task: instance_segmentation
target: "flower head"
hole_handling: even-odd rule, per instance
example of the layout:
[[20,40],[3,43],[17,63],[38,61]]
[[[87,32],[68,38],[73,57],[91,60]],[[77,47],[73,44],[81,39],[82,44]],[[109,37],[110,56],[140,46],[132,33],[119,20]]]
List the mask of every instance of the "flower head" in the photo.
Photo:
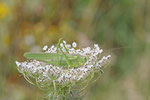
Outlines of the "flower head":
[[[43,84],[48,84],[50,85],[55,83],[57,87],[58,86],[62,86],[60,87],[69,86],[73,86],[77,84],[78,83],[82,82],[95,73],[100,72],[102,71],[102,67],[106,64],[108,60],[111,56],[110,55],[101,57],[101,53],[104,51],[100,48],[99,48],[98,44],[94,44],[94,48],[88,47],[80,49],[76,49],[74,48],[78,45],[74,42],[72,44],[73,47],[69,46],[71,45],[63,41],[62,41],[56,46],[52,45],[51,47],[44,46],[43,50],[45,50],[45,52],[44,53],[36,54],[33,53],[33,54],[38,56],[42,56],[41,58],[36,56],[34,60],[32,56],[31,58],[31,54],[26,54],[25,57],[33,60],[31,60],[23,62],[20,62],[16,61],[17,66],[19,71],[26,76],[36,79],[36,82],[41,85],[42,88],[45,85]],[[42,58],[46,57],[45,58],[45,59]]]

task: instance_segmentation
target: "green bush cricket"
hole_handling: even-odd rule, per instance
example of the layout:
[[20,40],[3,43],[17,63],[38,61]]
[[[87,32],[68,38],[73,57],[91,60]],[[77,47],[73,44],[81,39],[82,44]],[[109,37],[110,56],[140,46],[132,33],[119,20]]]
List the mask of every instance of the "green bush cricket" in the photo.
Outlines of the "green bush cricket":
[[[34,59],[45,62],[49,64],[60,66],[69,67],[67,68],[72,67],[77,67],[82,65],[86,62],[86,58],[82,56],[78,55],[70,55],[68,50],[65,46],[64,42],[61,40],[63,39],[60,39],[57,45],[57,53],[42,53],[28,52],[24,53],[24,57],[28,59]],[[60,43],[63,43],[63,46],[65,49],[66,53],[64,53],[60,45]]]

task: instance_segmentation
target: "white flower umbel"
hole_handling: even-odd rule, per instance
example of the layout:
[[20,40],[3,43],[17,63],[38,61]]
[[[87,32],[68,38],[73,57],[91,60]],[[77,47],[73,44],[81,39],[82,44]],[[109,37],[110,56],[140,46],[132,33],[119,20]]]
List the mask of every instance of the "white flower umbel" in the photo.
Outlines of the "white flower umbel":
[[[78,62],[75,65],[66,63],[66,65],[60,64],[56,64],[48,63],[45,61],[43,61],[35,59],[29,60],[24,62],[20,62],[16,61],[16,63],[18,67],[19,72],[22,73],[29,82],[33,83],[29,78],[35,79],[39,87],[42,88],[50,86],[52,86],[54,87],[52,91],[56,91],[54,92],[52,92],[53,95],[57,95],[54,97],[58,98],[61,94],[61,92],[57,93],[55,92],[58,91],[59,91],[58,88],[59,86],[62,90],[62,87],[67,87],[68,90],[69,91],[70,91],[68,88],[70,88],[75,85],[77,85],[81,83],[86,80],[89,80],[89,76],[90,77],[94,75],[94,73],[101,72],[104,65],[107,64],[108,60],[111,56],[110,55],[106,56],[101,56],[101,53],[104,51],[100,48],[99,48],[98,44],[94,44],[94,48],[88,47],[80,49],[74,49],[78,46],[77,45],[74,41],[72,44],[72,47],[63,40],[60,44],[59,47],[57,46],[52,45],[51,47],[44,46],[43,50],[45,50],[44,54],[59,54],[62,56],[60,57],[65,56],[64,59],[67,55],[71,63]],[[74,57],[79,57],[83,59],[77,59]],[[62,60],[62,62],[67,62],[66,60]],[[57,60],[56,58],[54,62],[58,62]],[[74,61],[76,60],[83,60],[81,61]],[[60,58],[59,61],[61,61]]]

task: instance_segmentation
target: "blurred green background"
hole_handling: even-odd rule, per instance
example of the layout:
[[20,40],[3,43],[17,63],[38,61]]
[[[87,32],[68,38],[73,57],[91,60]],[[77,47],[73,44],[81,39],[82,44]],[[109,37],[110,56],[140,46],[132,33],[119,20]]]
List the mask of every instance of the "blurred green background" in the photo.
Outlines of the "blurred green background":
[[95,83],[90,85],[87,89],[88,93],[84,100],[150,100],[150,0],[0,0],[0,100],[42,100],[39,98],[42,93],[39,89],[27,83],[17,70],[15,63],[15,61],[24,61],[23,53],[29,51],[41,51],[44,45],[51,45],[57,43],[58,39],[61,37],[69,43],[75,41],[79,44],[78,47],[92,46],[94,43],[98,43],[104,50],[104,54],[111,54],[112,56],[110,63],[101,78]]

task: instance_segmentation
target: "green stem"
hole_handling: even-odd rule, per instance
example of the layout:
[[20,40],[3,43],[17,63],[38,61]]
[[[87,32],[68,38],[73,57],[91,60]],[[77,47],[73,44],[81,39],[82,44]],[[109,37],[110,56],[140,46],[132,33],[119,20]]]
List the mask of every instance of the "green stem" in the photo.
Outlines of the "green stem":
[[65,87],[63,90],[63,96],[62,100],[65,100],[65,96],[66,92],[65,91]]
[[63,97],[62,100],[65,100],[65,97]]

